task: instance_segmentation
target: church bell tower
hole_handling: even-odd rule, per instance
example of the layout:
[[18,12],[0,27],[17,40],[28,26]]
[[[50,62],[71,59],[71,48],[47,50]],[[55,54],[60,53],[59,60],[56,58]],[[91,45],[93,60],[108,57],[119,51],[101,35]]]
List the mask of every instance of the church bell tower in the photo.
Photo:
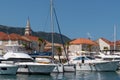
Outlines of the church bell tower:
[[32,35],[32,31],[31,30],[29,17],[28,17],[26,26],[25,31],[25,35],[29,35],[28,36]]

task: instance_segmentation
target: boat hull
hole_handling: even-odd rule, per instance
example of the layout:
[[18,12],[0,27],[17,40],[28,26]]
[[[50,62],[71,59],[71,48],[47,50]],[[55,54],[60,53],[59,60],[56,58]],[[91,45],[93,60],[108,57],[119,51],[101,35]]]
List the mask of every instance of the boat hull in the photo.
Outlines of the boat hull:
[[25,65],[19,65],[19,67],[17,71],[17,73],[22,74],[29,74],[29,71],[27,66]]
[[80,71],[79,70],[93,71],[116,71],[118,67],[119,62],[117,61],[108,61],[110,62],[106,62],[94,63],[86,63],[80,64],[76,64],[76,70]]
[[38,64],[34,65],[36,64],[32,65],[29,64],[28,67],[30,75],[31,74],[48,74],[52,73],[52,72],[55,67],[55,65],[49,64]]
[[48,74],[52,73],[54,68],[55,68],[56,65],[54,64],[44,64],[33,62],[28,63],[30,62],[26,63],[28,62],[24,63],[20,63],[16,65],[19,65],[18,73],[22,73],[35,74]]
[[60,73],[64,72],[63,67],[64,67],[63,64],[58,63],[57,65],[56,63],[56,66],[53,71],[53,73]]
[[67,72],[72,72],[76,71],[76,66],[75,65],[65,64],[64,67],[64,71]]
[[6,64],[0,64],[0,75],[4,75],[5,74],[10,75],[18,73],[17,72],[18,66],[14,65]]

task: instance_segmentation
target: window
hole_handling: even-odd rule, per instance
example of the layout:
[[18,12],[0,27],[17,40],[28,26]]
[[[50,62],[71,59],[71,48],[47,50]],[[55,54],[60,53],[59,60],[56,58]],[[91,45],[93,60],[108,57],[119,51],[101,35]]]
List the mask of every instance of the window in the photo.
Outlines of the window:
[[104,50],[108,50],[108,47],[104,47]]
[[1,68],[1,70],[7,70],[7,68]]

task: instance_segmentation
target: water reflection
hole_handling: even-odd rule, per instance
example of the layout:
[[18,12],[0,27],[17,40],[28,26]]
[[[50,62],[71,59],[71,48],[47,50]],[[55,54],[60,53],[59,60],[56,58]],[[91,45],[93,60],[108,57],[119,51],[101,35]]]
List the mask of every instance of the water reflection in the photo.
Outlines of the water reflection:
[[53,80],[51,75],[26,75],[18,74],[17,76],[17,80]]
[[0,80],[17,80],[17,79],[16,75],[0,75]]
[[120,80],[120,72],[97,72],[83,71],[78,71],[75,73],[67,73],[61,74],[63,73],[57,74],[52,74],[53,79],[56,80]]
[[120,79],[120,75],[116,72],[90,72],[84,71],[80,71],[76,73],[76,80],[119,80]]
[[50,75],[30,75],[24,74],[10,75],[0,75],[0,80],[120,80],[120,71],[116,72],[94,72],[82,71],[78,71],[74,73],[66,73],[68,72],[64,73],[53,73]]

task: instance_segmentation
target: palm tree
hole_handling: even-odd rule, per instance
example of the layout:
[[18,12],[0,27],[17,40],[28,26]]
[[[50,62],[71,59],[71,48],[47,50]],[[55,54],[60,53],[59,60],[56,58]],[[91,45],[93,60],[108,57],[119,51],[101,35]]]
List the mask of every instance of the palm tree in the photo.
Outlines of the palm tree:
[[62,55],[62,49],[59,45],[59,47],[56,47],[57,53],[57,54],[59,58],[60,64],[61,62],[60,56]]
[[40,38],[38,38],[39,51],[42,52],[44,51],[44,46],[46,45],[46,41],[44,39]]
[[68,57],[68,52],[70,43],[68,42],[66,42],[65,47],[66,45],[66,49],[65,49]]

